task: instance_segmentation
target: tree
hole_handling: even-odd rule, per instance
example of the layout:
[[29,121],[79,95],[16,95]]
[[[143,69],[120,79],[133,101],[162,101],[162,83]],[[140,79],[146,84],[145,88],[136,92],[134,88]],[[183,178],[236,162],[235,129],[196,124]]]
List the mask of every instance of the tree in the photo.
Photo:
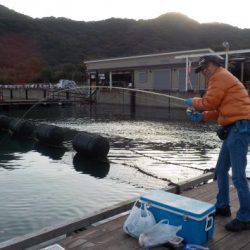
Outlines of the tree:
[[229,25],[216,23],[208,24],[201,24],[179,13],[168,13],[157,18],[149,20],[138,20],[111,18],[106,20],[93,22],[83,22],[75,21],[63,18],[56,18],[52,17],[48,18],[36,19],[20,14],[0,5],[0,64],[1,72],[0,79],[4,82],[51,81],[55,82],[63,78],[80,80],[84,68],[81,64],[83,60],[127,56],[142,54],[156,53],[170,51],[204,48],[208,47],[218,50],[222,50],[222,42],[226,40],[230,42],[232,49],[241,49],[249,47],[250,41],[250,29],[241,29]]

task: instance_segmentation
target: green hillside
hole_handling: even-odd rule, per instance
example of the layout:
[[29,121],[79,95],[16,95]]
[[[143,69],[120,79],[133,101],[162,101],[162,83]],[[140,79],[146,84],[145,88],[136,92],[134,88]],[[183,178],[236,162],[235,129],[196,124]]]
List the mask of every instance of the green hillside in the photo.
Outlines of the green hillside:
[[225,40],[229,41],[233,49],[249,47],[250,41],[250,29],[241,29],[229,25],[216,23],[205,24],[201,24],[181,14],[175,13],[170,13],[162,15],[155,19],[138,21],[127,19],[121,19],[113,18],[101,21],[91,22],[86,22],[74,21],[69,19],[49,17],[40,19],[35,19],[18,13],[5,7],[0,5],[0,83],[22,82],[33,81],[56,81],[61,78],[72,78],[76,80],[82,79],[83,75],[82,64],[83,60],[110,57],[134,55],[155,52],[161,52],[210,47],[216,50],[222,50],[221,44]]

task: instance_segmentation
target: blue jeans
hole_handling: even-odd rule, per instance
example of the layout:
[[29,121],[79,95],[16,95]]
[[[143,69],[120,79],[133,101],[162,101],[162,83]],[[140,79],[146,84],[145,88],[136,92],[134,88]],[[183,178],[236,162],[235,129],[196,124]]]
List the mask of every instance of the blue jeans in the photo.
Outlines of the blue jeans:
[[232,180],[235,187],[236,187],[239,200],[240,208],[237,213],[236,218],[242,221],[250,221],[250,193],[248,184],[246,176],[247,156],[248,150],[248,146],[250,142],[250,120],[242,120],[236,122],[234,126],[231,127],[227,138],[224,141],[220,153],[216,167],[216,171],[217,181],[219,191],[217,197],[216,207],[219,208],[230,205],[229,188],[229,177],[228,172],[231,166],[232,168]]

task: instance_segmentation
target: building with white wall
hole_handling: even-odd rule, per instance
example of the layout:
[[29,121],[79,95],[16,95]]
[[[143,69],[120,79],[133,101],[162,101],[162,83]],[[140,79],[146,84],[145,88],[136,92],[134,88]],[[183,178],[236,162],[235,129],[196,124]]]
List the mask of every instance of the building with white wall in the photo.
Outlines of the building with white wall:
[[[205,84],[203,77],[199,74],[198,75],[194,73],[194,67],[189,67],[188,73],[186,69],[186,59],[176,59],[176,56],[205,53],[213,53],[214,51],[208,48],[203,49],[154,54],[107,59],[87,61],[85,62],[89,76],[89,83],[99,85],[119,86],[126,87],[131,83],[134,88],[151,90],[166,91],[183,91],[192,90],[197,91],[204,90]],[[197,60],[197,58],[191,61],[194,65]],[[188,74],[188,81],[186,81],[186,77]]]
[[[183,97],[198,95],[204,92],[206,88],[206,83],[201,73],[195,74],[194,70],[200,56],[213,54],[219,57],[223,60],[229,57],[229,60],[225,60],[230,70],[243,82],[249,87],[250,81],[250,50],[244,50],[216,52],[209,48],[190,50],[162,53],[125,57],[86,61],[85,63],[88,76],[88,83],[90,87],[99,85],[113,87],[128,87],[138,89],[149,90],[177,95]],[[135,101],[123,94],[123,97],[109,91],[101,91],[99,97],[100,102],[131,104],[135,103],[139,105],[151,105],[159,106],[156,98],[152,101],[142,99],[138,94]]]

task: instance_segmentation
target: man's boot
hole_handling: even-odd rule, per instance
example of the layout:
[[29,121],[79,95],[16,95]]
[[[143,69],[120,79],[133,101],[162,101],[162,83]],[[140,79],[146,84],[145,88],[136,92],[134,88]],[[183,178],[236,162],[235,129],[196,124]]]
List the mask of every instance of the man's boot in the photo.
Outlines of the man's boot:
[[226,230],[234,232],[239,232],[245,230],[250,230],[250,221],[241,221],[236,218],[237,219],[232,220],[232,221],[225,225]]

